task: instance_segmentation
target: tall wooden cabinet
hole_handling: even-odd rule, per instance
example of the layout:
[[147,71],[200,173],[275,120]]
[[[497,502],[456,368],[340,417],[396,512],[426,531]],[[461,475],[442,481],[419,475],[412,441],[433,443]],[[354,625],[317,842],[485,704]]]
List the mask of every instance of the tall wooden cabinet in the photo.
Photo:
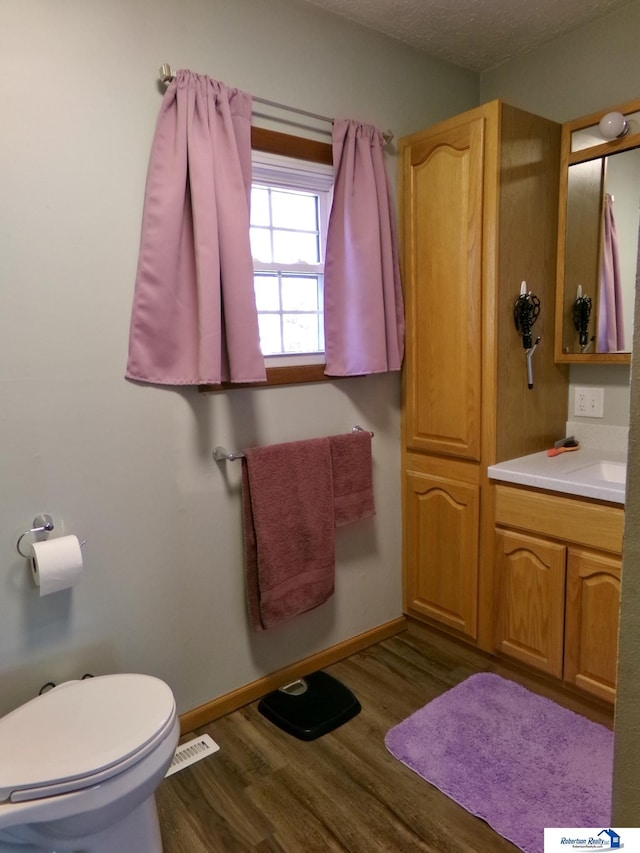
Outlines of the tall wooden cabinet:
[[[568,378],[565,368],[554,364],[553,355],[557,215],[560,145],[560,125],[495,101],[400,140],[401,227],[407,322],[407,341],[403,391],[404,606],[407,614],[434,624],[492,651],[492,616],[494,537],[493,487],[486,476],[489,464],[545,449],[564,433],[567,412]],[[514,322],[514,306],[523,282],[540,298],[541,310],[532,334],[542,339],[532,356],[533,388],[528,388],[526,352]]]

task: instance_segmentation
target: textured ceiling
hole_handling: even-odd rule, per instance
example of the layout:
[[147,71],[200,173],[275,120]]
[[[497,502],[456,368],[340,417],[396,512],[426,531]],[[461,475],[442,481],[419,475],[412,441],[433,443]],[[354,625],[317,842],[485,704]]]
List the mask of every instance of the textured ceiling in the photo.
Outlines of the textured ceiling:
[[513,57],[527,52],[557,37],[629,4],[631,0],[304,0],[326,10],[385,34],[432,55],[477,72],[490,69]]

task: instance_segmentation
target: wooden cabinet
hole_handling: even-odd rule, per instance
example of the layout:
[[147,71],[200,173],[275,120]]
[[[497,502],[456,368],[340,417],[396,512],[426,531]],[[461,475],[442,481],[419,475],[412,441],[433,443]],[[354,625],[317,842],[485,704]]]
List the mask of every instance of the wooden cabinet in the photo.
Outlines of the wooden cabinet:
[[614,701],[616,685],[620,595],[621,557],[602,554],[580,549],[569,549],[567,571],[564,676],[566,680],[585,691],[608,701]]
[[409,471],[406,476],[406,528],[412,551],[407,562],[409,574],[405,590],[410,596],[405,605],[408,611],[430,618],[450,627],[471,638],[476,638],[478,552],[479,489],[477,485]]
[[485,118],[481,112],[477,112],[439,132],[428,133],[414,140],[404,151],[408,211],[405,239],[412,248],[406,265],[410,283],[408,313],[408,368],[406,374],[406,445],[411,450],[445,454],[479,461],[481,454],[481,435],[482,245],[484,133]]
[[612,702],[615,698],[622,542],[624,511],[621,507],[501,485],[496,488],[496,651],[559,678],[591,695]]
[[496,552],[497,586],[499,593],[499,602],[497,612],[497,646],[499,651],[527,664],[557,677],[562,677],[563,661],[564,612],[566,548],[558,543],[506,531],[497,531],[498,545]]
[[[449,630],[489,651],[493,646],[493,554],[494,548],[493,489],[487,477],[488,465],[546,448],[565,432],[569,380],[565,368],[553,363],[553,332],[560,125],[496,101],[400,140],[401,225],[407,330],[403,391],[404,602],[407,614]],[[533,357],[534,388],[528,388],[525,349],[514,322],[514,307],[523,280],[539,298],[542,306],[533,334],[542,339]]]

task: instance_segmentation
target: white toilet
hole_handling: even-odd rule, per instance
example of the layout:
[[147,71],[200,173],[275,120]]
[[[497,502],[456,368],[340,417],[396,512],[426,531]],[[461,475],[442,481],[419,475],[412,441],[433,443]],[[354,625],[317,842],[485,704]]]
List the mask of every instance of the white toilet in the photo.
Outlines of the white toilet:
[[179,725],[173,693],[163,681],[149,675],[117,674],[67,682],[44,693],[0,719],[0,853],[160,853],[162,846],[154,794],[172,761],[179,736]]

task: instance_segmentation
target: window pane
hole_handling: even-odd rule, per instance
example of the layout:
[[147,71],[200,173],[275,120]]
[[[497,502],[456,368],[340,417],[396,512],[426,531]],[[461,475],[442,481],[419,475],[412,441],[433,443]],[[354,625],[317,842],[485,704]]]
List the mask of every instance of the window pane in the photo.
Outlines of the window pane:
[[280,304],[278,280],[278,275],[258,275],[254,277],[254,288],[256,299],[256,304],[258,311],[280,311]]
[[271,242],[270,231],[262,228],[250,227],[250,234],[252,257],[257,260],[267,263],[272,262]]
[[272,195],[272,214],[274,227],[313,231],[317,230],[317,199],[315,195],[273,190]]
[[321,354],[324,350],[323,281],[323,255],[326,232],[326,212],[330,205],[332,171],[329,167],[318,182],[316,172],[303,162],[300,166],[288,160],[269,157],[261,165],[260,155],[256,155],[251,198],[251,245],[253,257],[254,283],[262,351],[267,356],[289,355],[295,360],[296,355]]
[[273,229],[273,247],[274,261],[278,263],[295,263],[299,261],[306,263],[319,263],[317,234],[308,234],[289,231],[280,231]]
[[251,193],[251,225],[269,226],[270,222],[269,205],[269,193],[267,189],[263,187],[252,186]]
[[319,306],[318,301],[318,281],[317,277],[305,277],[283,276],[282,283],[282,303],[283,309],[291,311],[296,310],[317,311]]
[[280,315],[268,315],[262,314],[258,317],[261,350],[264,355],[278,354],[282,352],[280,326]]
[[283,352],[317,352],[321,351],[318,340],[318,320],[317,315],[309,314],[283,314]]

